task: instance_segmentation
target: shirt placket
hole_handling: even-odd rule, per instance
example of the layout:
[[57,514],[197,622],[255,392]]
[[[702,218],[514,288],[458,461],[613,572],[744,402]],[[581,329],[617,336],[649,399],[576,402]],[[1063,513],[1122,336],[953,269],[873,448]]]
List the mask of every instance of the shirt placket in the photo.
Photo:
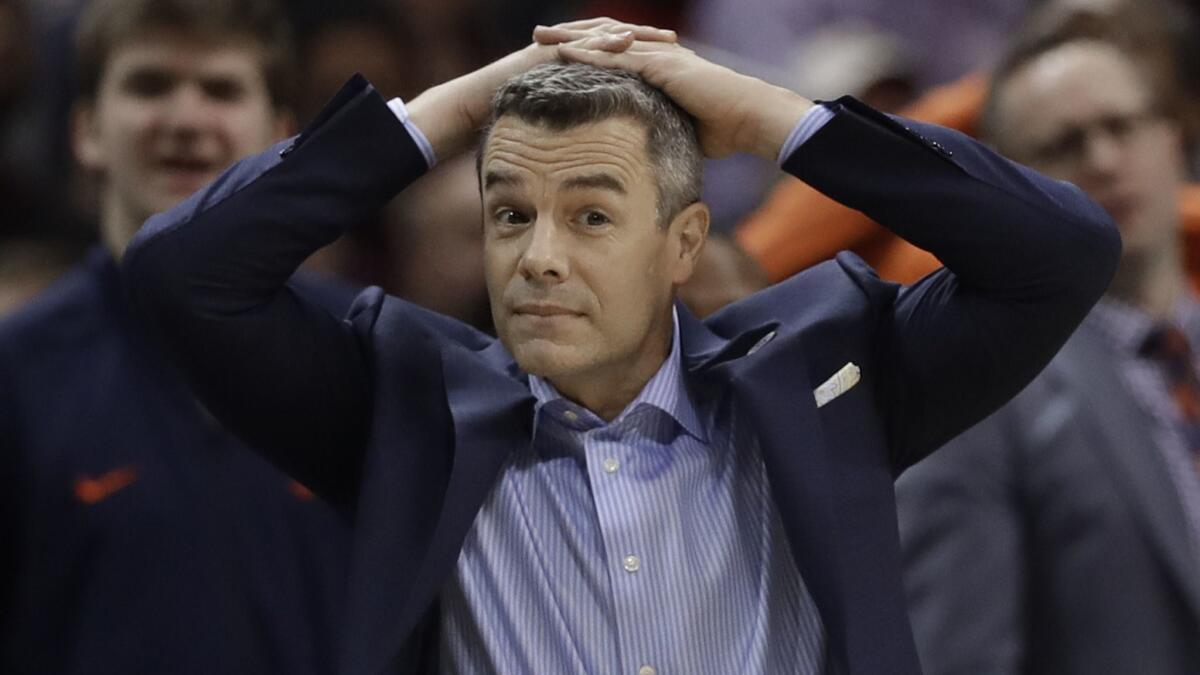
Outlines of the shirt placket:
[[636,460],[637,448],[627,439],[627,429],[612,427],[602,430],[593,430],[585,435],[584,446],[588,474],[592,487],[606,552],[606,566],[611,581],[620,649],[621,673],[632,675],[658,675],[671,671],[662,628],[666,618],[663,608],[654,608],[654,585],[664,583],[661,544],[648,534],[653,525],[649,520],[651,505],[646,498],[646,491],[654,489],[652,484],[640,479],[631,478],[629,469]]

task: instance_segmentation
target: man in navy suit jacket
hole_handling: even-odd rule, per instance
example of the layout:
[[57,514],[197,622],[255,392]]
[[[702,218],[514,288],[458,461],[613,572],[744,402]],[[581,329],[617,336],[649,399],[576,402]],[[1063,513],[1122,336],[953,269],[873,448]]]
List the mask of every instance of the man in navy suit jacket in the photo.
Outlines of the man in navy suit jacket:
[[[1010,398],[1044,366],[1107,286],[1121,246],[1109,218],[1073,186],[1044,178],[949,130],[887,117],[851,99],[817,106],[789,92],[704,61],[675,43],[673,33],[594,20],[535,30],[535,45],[404,103],[383,101],[362,78],[353,79],[298,137],[246,161],[141,230],[126,256],[124,274],[138,312],[150,321],[210,407],[270,458],[327,499],[356,510],[356,538],[343,665],[347,673],[466,671],[692,672],[716,670],[687,653],[713,654],[713,664],[743,653],[748,671],[919,673],[904,601],[893,488],[897,474]],[[948,267],[905,289],[881,280],[849,254],[741,301],[701,323],[673,303],[673,289],[687,279],[707,233],[707,210],[693,198],[697,142],[710,157],[743,151],[781,162],[786,170],[936,254]],[[434,158],[462,149],[492,116],[480,158],[487,280],[500,341],[370,289],[341,321],[288,292],[282,283],[303,259],[424,172]],[[650,528],[648,538],[675,541],[680,531],[739,543],[737,531],[660,496],[677,481],[676,463],[744,453],[763,471],[767,504],[746,523],[778,523],[761,559],[731,545],[716,551],[733,566],[685,555],[661,562],[621,549],[608,517]],[[560,58],[635,73],[694,118],[697,135],[688,146],[689,117],[650,103],[653,121],[626,105],[620,77],[576,66],[537,66]],[[757,503],[703,471],[693,478],[703,489],[672,492],[688,504],[742,511]],[[619,435],[641,414],[669,425],[646,427],[657,446]],[[666,418],[636,406],[669,388],[680,381]],[[662,591],[677,578],[710,580],[696,599]],[[648,499],[605,503],[610,486],[637,482]],[[726,607],[734,621],[679,612],[663,615],[660,607]],[[554,463],[582,444],[588,474]],[[762,583],[757,597],[735,597],[747,573]],[[615,437],[611,456],[593,455],[591,443]],[[654,652],[658,661],[627,653],[630,643]],[[795,661],[772,659],[798,643]],[[745,628],[766,615],[770,620],[752,636]],[[667,636],[664,645],[638,641],[646,634]]]

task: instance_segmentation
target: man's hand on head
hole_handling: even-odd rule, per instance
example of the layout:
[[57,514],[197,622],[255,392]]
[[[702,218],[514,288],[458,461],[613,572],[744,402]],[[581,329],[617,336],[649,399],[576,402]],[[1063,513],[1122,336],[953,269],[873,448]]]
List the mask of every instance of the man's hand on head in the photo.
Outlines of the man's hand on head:
[[673,31],[626,23],[607,18],[597,18],[535,28],[533,43],[482,68],[425,91],[406,105],[412,121],[428,139],[438,157],[449,157],[470,146],[475,134],[487,121],[494,92],[511,77],[539,65],[561,59],[558,46],[569,44],[588,53],[618,53],[637,43],[674,43],[676,36]]
[[[791,91],[739,73],[708,61],[673,41],[654,41],[638,38],[622,49],[604,49],[585,39],[560,43],[554,48],[564,60],[580,62],[602,67],[617,68],[641,75],[649,84],[662,90],[697,120],[700,140],[706,156],[718,158],[737,152],[748,152],[774,161],[792,129],[813,103]],[[555,31],[543,33],[535,31],[535,39],[560,37],[566,33]]]

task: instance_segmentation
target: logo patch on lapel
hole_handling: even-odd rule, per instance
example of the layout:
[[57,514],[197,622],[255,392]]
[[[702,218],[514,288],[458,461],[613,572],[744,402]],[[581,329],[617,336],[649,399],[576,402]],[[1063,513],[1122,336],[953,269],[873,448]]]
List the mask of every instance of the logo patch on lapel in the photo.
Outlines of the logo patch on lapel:
[[852,362],[848,362],[830,378],[813,391],[817,407],[822,407],[831,401],[854,387],[861,380],[861,369]]

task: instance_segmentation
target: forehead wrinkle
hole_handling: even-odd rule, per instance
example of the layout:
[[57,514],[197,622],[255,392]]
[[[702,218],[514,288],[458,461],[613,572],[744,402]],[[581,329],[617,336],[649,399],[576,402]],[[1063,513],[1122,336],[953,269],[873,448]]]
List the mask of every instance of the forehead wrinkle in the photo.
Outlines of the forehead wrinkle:
[[485,155],[485,167],[489,167],[495,159],[509,165],[521,167],[535,174],[552,175],[581,168],[590,169],[592,174],[610,168],[616,171],[626,185],[636,185],[644,173],[649,171],[649,159],[646,155],[645,132],[630,135],[627,129],[610,128],[624,120],[616,118],[560,131],[553,131],[516,120],[501,118],[490,135]]
[[637,183],[636,169],[624,162],[616,161],[611,153],[597,153],[595,157],[574,154],[552,159],[545,159],[503,149],[490,151],[484,168],[485,188],[489,186],[485,179],[494,173],[513,176],[517,181],[502,181],[499,185],[518,185],[524,182],[526,175],[543,177],[547,179],[566,182],[580,175],[585,176],[609,175],[615,174],[614,178],[627,188]]

